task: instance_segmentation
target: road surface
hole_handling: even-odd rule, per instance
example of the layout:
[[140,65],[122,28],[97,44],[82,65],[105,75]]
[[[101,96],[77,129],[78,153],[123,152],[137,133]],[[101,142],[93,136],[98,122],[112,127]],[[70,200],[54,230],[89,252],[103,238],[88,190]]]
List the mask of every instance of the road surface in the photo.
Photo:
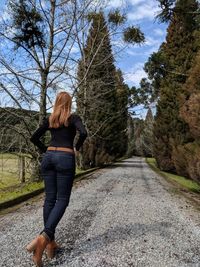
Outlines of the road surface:
[[[200,212],[183,196],[179,194],[161,177],[149,168],[144,159],[135,157],[123,161],[111,167],[100,170],[86,179],[75,184],[73,190],[69,206],[57,229],[56,238],[63,248],[57,253],[56,258],[50,261],[44,256],[44,267],[126,267],[130,266],[145,267],[200,267]],[[36,202],[29,201],[16,211],[0,217],[0,246],[1,256],[0,267],[26,267],[33,266],[30,255],[24,249],[27,243],[38,234],[42,228],[42,216],[43,194]]]

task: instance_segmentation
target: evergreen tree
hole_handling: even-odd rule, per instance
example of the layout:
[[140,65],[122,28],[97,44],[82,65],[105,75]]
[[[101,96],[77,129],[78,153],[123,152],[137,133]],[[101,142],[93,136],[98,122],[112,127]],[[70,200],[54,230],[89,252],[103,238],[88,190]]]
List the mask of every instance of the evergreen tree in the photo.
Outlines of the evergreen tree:
[[129,158],[130,157],[134,154],[135,143],[134,136],[134,119],[130,116],[132,115],[128,115],[127,126],[127,139],[128,137],[127,150],[126,154]]
[[128,115],[128,99],[129,89],[128,85],[124,83],[124,81],[122,73],[120,69],[119,68],[116,72],[116,105],[117,109],[116,126],[116,134],[112,137],[114,138],[116,143],[115,146],[115,152],[118,157],[122,156],[126,153],[127,149],[128,141],[127,127]]
[[142,120],[138,118],[134,118],[133,121],[133,134],[134,132],[133,141],[133,155],[140,156],[144,156],[143,137],[144,124],[144,120]]
[[189,126],[190,131],[192,138],[196,139],[200,139],[200,106],[199,102],[200,88],[200,74],[199,76],[200,70],[200,50],[195,60],[193,66],[190,71],[189,74],[188,78],[183,88],[184,89],[184,93],[181,97],[181,105],[180,114],[182,118],[186,121]]
[[[160,8],[161,6],[161,11],[158,15],[157,18],[162,22],[167,22],[173,19],[174,14],[176,14],[180,16],[184,16],[187,23],[190,22],[190,14],[193,13],[196,17],[196,18],[199,22],[200,8],[199,6],[197,10],[196,8],[196,4],[200,1],[190,1],[190,6],[188,6],[188,2],[186,0],[185,2],[180,0],[157,0],[159,3]],[[192,9],[187,9],[188,7]]]
[[28,49],[36,46],[43,47],[45,46],[44,34],[42,28],[43,18],[34,5],[30,4],[30,1],[24,0],[19,0],[18,3],[16,1],[10,0],[9,3],[13,18],[13,27],[15,27],[16,31],[15,35],[12,40],[16,43],[16,48],[19,48],[21,44],[22,45],[23,45],[28,48]]
[[155,137],[155,154],[158,165],[161,169],[175,171],[175,166],[173,160],[173,154],[177,146],[186,142],[190,138],[188,134],[189,131],[188,126],[180,116],[179,114],[180,106],[180,95],[183,94],[183,85],[185,82],[188,75],[188,72],[191,67],[193,60],[198,50],[195,40],[195,32],[198,27],[195,13],[198,9],[198,3],[194,0],[178,0],[175,8],[182,7],[184,11],[189,10],[186,17],[184,12],[174,12],[173,16],[167,31],[168,31],[166,41],[162,47],[165,59],[167,63],[165,67],[165,75],[160,85],[159,101],[158,101],[155,127],[154,131]]
[[134,155],[141,156],[147,156],[152,157],[153,155],[153,145],[154,141],[153,134],[153,128],[154,120],[152,112],[150,108],[149,107],[145,120],[142,120],[138,118],[132,118],[130,117],[128,121],[128,150],[127,155],[130,156]]
[[158,51],[159,52],[154,52],[149,58],[144,67],[145,72],[149,75],[148,76],[149,80],[151,80],[151,84],[148,86],[151,87],[151,91],[146,89],[145,87],[139,86],[141,87],[140,90],[142,90],[143,94],[147,100],[149,97],[149,93],[150,95],[150,103],[151,103],[157,100],[159,96],[160,90],[161,85],[162,81],[168,73],[167,72],[167,63],[168,63],[165,57],[165,55],[163,50],[164,42],[160,47]]
[[153,157],[153,150],[154,138],[153,134],[154,118],[151,109],[149,108],[145,119],[143,131],[142,137],[143,141],[143,150],[144,156]]
[[[116,152],[115,144],[115,140],[117,132],[117,111],[116,76],[116,71],[110,42],[109,33],[103,13],[99,13],[94,15],[93,14],[92,24],[89,33],[86,46],[84,50],[84,55],[79,65],[78,76],[80,83],[79,89],[77,93],[77,111],[84,120],[89,133],[85,147],[84,156],[84,167],[96,165],[100,165],[114,157]],[[89,67],[89,70],[86,77],[84,76]]]
[[200,100],[200,74],[199,76],[200,68],[200,52],[199,52],[189,73],[188,79],[183,87],[184,93],[181,97],[181,101],[180,115],[187,124],[188,124],[189,128],[190,139],[188,139],[188,142],[180,145],[176,147],[173,157],[177,172],[182,175],[184,175],[198,181],[200,180],[200,168],[199,164],[200,154],[200,104],[199,106]]
[[[110,41],[110,35],[107,22],[102,11],[98,13],[92,13],[88,15],[91,25],[88,35],[87,41],[79,63],[78,76],[79,87],[76,94],[77,100],[77,111],[81,116],[85,122],[89,135],[85,144],[83,154],[82,167],[94,166],[103,164],[111,161],[125,153],[127,149],[127,124],[128,112],[127,108],[128,102],[129,90],[128,86],[124,83],[121,71],[116,69]],[[124,41],[128,43],[140,43],[144,41],[144,34],[136,27],[133,26],[121,29]],[[116,31],[116,27],[122,25],[126,20],[126,16],[121,16],[119,11],[108,13],[108,22],[112,24],[112,30]]]

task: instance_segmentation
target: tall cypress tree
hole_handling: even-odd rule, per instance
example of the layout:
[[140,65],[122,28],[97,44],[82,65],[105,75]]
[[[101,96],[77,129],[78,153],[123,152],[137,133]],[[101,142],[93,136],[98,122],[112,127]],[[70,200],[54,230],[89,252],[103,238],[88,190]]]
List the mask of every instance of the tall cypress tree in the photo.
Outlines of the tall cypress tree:
[[113,58],[108,29],[103,13],[93,14],[91,26],[88,37],[83,56],[79,64],[78,77],[80,84],[77,94],[77,112],[80,114],[84,121],[88,130],[89,134],[85,147],[84,156],[84,167],[96,165],[100,165],[109,160],[115,157],[116,149],[116,143],[115,139],[117,134],[116,130],[118,112],[116,102],[117,104],[116,79],[116,71]]
[[129,88],[127,84],[125,84],[122,73],[120,69],[119,68],[116,72],[116,104],[117,112],[116,117],[114,139],[115,137],[115,152],[117,156],[122,156],[127,152],[128,142],[128,135],[127,131],[128,123],[128,102]]
[[176,147],[173,157],[177,172],[182,175],[184,175],[193,179],[200,181],[200,166],[199,164],[200,154],[200,97],[200,50],[189,73],[188,79],[183,87],[184,93],[181,97],[181,101],[180,115],[187,124],[188,124],[190,137],[187,142]]
[[[84,161],[83,167],[87,167],[93,165],[100,165],[124,154],[127,148],[127,121],[128,87],[124,83],[122,73],[115,68],[108,27],[102,11],[98,13],[91,13],[88,17],[91,23],[86,45],[79,63],[78,74],[79,88],[77,92],[77,112],[81,115],[85,122],[89,135],[85,144],[83,154]],[[132,26],[120,28],[121,36],[126,43],[142,43],[145,39],[143,34],[138,27]],[[120,14],[119,10],[108,13],[108,22],[112,25],[112,29],[115,31],[126,22],[126,16]]]
[[151,108],[149,108],[147,112],[144,124],[143,132],[142,136],[143,142],[143,148],[144,156],[148,156],[152,157],[153,155],[153,143],[154,139],[153,134],[153,129],[154,119],[153,114]]
[[180,12],[174,12],[168,30],[166,41],[163,45],[162,48],[167,65],[165,68],[165,74],[160,86],[160,92],[155,121],[156,121],[154,130],[155,138],[155,156],[159,166],[161,169],[171,171],[175,170],[173,159],[173,154],[177,146],[186,142],[190,138],[188,126],[179,114],[180,106],[180,97],[183,93],[183,85],[187,78],[189,69],[190,69],[194,58],[198,50],[198,46],[196,45],[194,33],[198,27],[196,19],[196,12],[198,9],[198,3],[194,0],[180,0],[176,2],[176,10],[183,10]]

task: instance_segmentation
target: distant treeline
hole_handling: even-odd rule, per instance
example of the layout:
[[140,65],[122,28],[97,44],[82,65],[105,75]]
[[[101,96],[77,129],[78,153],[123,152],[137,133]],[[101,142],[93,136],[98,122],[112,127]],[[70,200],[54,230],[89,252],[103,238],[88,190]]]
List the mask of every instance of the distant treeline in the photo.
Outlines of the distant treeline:
[[140,94],[145,99],[151,99],[157,102],[155,121],[153,130],[154,136],[154,155],[160,169],[166,171],[175,172],[179,174],[200,181],[200,5],[199,1],[193,0],[184,0],[170,1],[160,1],[163,11],[159,17],[162,22],[169,22],[166,39],[161,45],[158,51],[152,54],[145,65],[145,69],[148,75],[149,80],[142,79]]

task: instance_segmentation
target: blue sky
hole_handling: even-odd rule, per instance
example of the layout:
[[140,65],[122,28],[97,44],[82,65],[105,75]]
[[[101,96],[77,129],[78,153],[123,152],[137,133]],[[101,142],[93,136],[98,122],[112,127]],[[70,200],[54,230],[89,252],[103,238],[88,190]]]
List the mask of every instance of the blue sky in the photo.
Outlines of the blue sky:
[[[159,13],[160,9],[156,0],[125,0],[127,1],[119,0],[113,0],[109,3],[111,8],[124,8],[127,14],[128,22],[131,25],[139,26],[142,31],[145,35],[146,42],[140,46],[138,45],[131,46],[123,52],[120,56],[116,57],[116,63],[118,67],[122,70],[124,77],[125,81],[130,87],[134,86],[138,87],[141,79],[147,76],[143,68],[149,57],[152,53],[158,51],[159,48],[163,41],[165,41],[167,30],[168,25],[159,23],[155,18],[158,13]],[[144,106],[140,105],[133,109],[135,112],[135,116],[144,119],[146,115],[147,110],[142,107]],[[152,109],[153,113],[155,113],[155,107],[153,104]]]
[[[143,69],[144,64],[152,53],[157,51],[162,42],[165,41],[167,24],[160,24],[155,18],[159,11],[158,2],[155,0],[111,0],[106,8],[107,10],[111,9],[118,8],[123,12],[124,10],[127,15],[127,23],[130,25],[134,25],[139,27],[145,35],[146,42],[141,45],[131,45],[119,54],[115,55],[116,64],[122,71],[124,75],[125,82],[130,86],[138,86],[141,79],[142,78],[147,76]],[[0,20],[2,16],[7,16],[6,12],[3,11],[3,7],[5,7],[6,0],[0,0]],[[144,118],[146,112],[142,107],[136,108],[141,111],[139,115]],[[120,47],[124,45],[120,40],[115,41],[115,45]]]
[[[155,0],[111,0],[109,3],[109,9],[118,8],[126,12],[128,20],[128,24],[131,25],[139,26],[142,31],[144,32],[146,41],[142,46],[134,45],[136,46],[131,45],[128,49],[115,56],[117,66],[121,69],[124,74],[125,81],[131,86],[134,85],[139,85],[141,78],[146,76],[146,75],[143,69],[144,64],[148,59],[148,58],[153,52],[157,51],[160,45],[165,39],[166,33],[166,29],[167,25],[158,23],[158,22],[155,18],[159,11],[158,2]],[[0,0],[0,8],[5,7],[6,0]],[[3,12],[1,11],[1,17]]]
[[134,25],[139,26],[142,31],[144,32],[146,41],[144,44],[140,45],[131,46],[118,57],[116,57],[116,62],[118,67],[120,67],[124,74],[125,81],[131,86],[138,86],[141,79],[142,78],[147,76],[143,69],[144,64],[152,53],[157,51],[162,42],[165,40],[166,35],[166,31],[167,25],[159,23],[155,18],[159,11],[158,2],[155,0],[125,0],[127,1],[119,0],[112,0],[110,5],[114,8],[120,8],[124,6],[127,13],[128,23]]

